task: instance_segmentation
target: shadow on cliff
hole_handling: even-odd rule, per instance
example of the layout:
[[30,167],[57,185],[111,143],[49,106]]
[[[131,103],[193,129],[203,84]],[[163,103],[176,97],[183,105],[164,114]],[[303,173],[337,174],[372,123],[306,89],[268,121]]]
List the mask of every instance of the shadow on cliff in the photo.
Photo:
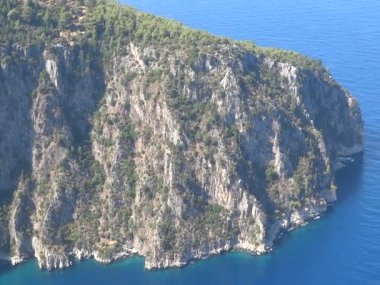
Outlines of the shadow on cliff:
[[[0,125],[0,160],[3,164],[3,167],[0,166],[0,189],[0,252],[8,255],[10,251],[10,237],[9,228],[19,229],[26,232],[26,228],[30,225],[30,216],[34,208],[32,204],[32,196],[27,194],[32,188],[28,180],[32,174],[33,146],[35,132],[33,127],[32,110],[34,90],[38,87],[39,79],[38,74],[43,67],[42,60],[42,56],[38,48],[30,47],[27,52],[28,56],[20,56],[17,61],[13,62],[5,67],[6,72],[0,71],[0,100],[2,104],[0,111],[2,115]],[[10,224],[9,208],[16,203],[24,210],[18,212],[15,216],[16,223]],[[0,273],[8,269],[8,265],[0,262]],[[22,230],[20,226],[21,222],[24,225]],[[19,189],[17,197],[14,193]],[[9,52],[11,55],[12,49]]]
[[[338,199],[336,203],[329,207],[327,212],[322,215],[321,220],[328,218],[333,213],[335,208],[337,204],[344,203],[344,201],[351,197],[355,192],[359,191],[362,182],[363,166],[363,154],[358,154],[351,157],[355,160],[348,164],[341,170],[337,171],[336,176],[336,182],[338,189]],[[285,244],[292,239],[291,234],[292,232],[284,232],[282,236],[275,241],[275,249]],[[311,224],[320,222],[318,221],[310,221]]]
[[355,162],[350,163],[344,168],[338,171],[336,175],[336,182],[338,189],[338,199],[337,203],[340,203],[345,200],[355,192],[360,189],[359,185],[360,185],[362,180],[363,166],[363,154],[358,154],[353,157]]
[[100,101],[104,98],[105,92],[105,73],[103,64],[101,60],[103,56],[100,51],[93,49],[85,44],[82,46],[78,46],[71,49],[69,59],[60,59],[67,62],[61,62],[60,66],[63,71],[62,81],[64,97],[61,106],[65,116],[66,122],[70,129],[73,136],[73,146],[77,148],[84,145],[89,144],[92,125],[90,121],[94,112],[98,111]]
[[35,48],[30,48],[30,59],[34,64],[28,64],[25,58],[19,58],[19,62],[13,64],[5,67],[6,73],[1,68],[0,75],[0,100],[2,105],[0,109],[2,113],[0,125],[0,163],[4,167],[0,167],[0,206],[9,205],[13,202],[13,195],[24,175],[27,176],[31,173],[32,164],[34,131],[32,121],[32,115],[31,111],[33,90],[37,89],[38,81],[38,77],[36,76],[41,68],[39,56]]

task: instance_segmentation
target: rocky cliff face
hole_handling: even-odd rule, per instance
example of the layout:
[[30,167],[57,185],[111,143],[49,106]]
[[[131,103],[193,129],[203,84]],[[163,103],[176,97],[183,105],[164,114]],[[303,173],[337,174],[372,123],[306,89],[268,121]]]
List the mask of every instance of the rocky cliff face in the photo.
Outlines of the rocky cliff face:
[[295,61],[289,52],[289,58],[239,43],[223,40],[190,48],[140,40],[136,37],[128,40],[107,56],[101,48],[93,49],[80,39],[76,44],[67,44],[64,39],[39,47],[28,47],[14,44],[1,50],[2,59],[18,53],[18,61],[3,61],[0,71],[0,192],[4,197],[0,219],[0,250],[2,258],[16,264],[34,256],[38,259],[40,267],[50,269],[70,266],[74,258],[94,258],[102,262],[108,262],[134,254],[145,255],[147,268],[181,266],[192,260],[229,250],[243,250],[258,254],[268,252],[281,231],[299,226],[326,210],[328,204],[336,200],[335,171],[342,166],[345,157],[363,151],[363,125],[358,105],[354,98],[334,81],[325,69]]

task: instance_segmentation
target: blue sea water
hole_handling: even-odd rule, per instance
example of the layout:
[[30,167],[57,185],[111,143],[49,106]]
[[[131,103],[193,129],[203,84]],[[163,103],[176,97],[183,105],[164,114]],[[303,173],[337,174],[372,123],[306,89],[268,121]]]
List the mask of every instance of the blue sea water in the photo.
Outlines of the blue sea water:
[[92,261],[78,262],[69,270],[49,272],[39,270],[34,260],[16,268],[0,265],[0,285],[33,284],[149,284],[201,285],[206,284],[231,285],[252,284],[269,285],[286,284],[333,285],[380,284],[380,7],[380,0],[179,0],[122,0],[127,4],[148,12],[178,20],[194,28],[203,29],[215,34],[231,37],[235,39],[253,40],[260,45],[292,49],[322,60],[337,80],[357,97],[361,105],[365,124],[365,153],[353,165],[338,174],[339,201],[325,216],[303,228],[294,231],[285,236],[272,253],[264,256],[254,256],[242,253],[230,253],[197,262],[185,268],[152,272],[144,271],[142,258],[134,258],[107,266],[100,265]]

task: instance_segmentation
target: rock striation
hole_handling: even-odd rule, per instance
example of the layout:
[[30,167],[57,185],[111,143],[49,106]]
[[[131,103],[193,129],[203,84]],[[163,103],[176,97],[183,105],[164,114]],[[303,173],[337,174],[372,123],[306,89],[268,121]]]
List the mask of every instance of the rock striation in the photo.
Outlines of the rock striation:
[[[52,269],[69,267],[75,259],[93,258],[105,263],[137,254],[145,257],[147,269],[183,266],[192,260],[231,250],[241,250],[259,254],[270,251],[281,232],[300,226],[324,212],[328,205],[336,201],[335,172],[349,161],[348,157],[363,151],[363,125],[359,105],[349,92],[341,87],[320,63],[292,52],[261,48],[254,45],[211,36],[205,33],[188,29],[177,23],[141,13],[108,1],[98,1],[96,5],[73,10],[73,22],[68,26],[52,26],[52,35],[45,35],[43,45],[11,39],[0,50],[0,192],[1,198],[0,225],[0,257],[15,265],[33,257],[37,258],[41,268]],[[54,18],[56,7],[41,2],[31,8],[47,12]],[[10,4],[6,13],[8,21],[21,4],[16,1],[7,0]],[[50,26],[25,22],[36,33]],[[9,37],[4,28],[1,39]],[[78,9],[83,13],[75,19]]]

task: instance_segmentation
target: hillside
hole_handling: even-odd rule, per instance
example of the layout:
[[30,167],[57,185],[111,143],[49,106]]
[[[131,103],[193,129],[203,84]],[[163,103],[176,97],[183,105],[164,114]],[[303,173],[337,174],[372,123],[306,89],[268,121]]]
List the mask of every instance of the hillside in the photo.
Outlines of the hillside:
[[0,4],[0,160],[0,257],[15,264],[36,256],[41,268],[62,268],[70,266],[75,258],[94,258],[104,263],[135,254],[145,256],[147,268],[182,266],[190,261],[228,250],[243,250],[258,254],[269,251],[280,232],[299,226],[326,210],[328,204],[336,201],[335,171],[344,165],[346,157],[362,151],[363,139],[363,124],[359,106],[353,97],[335,81],[321,63],[293,52],[258,47],[253,44],[213,36],[205,32],[192,30],[176,22],[146,14],[110,1],[27,1],[3,0]]

